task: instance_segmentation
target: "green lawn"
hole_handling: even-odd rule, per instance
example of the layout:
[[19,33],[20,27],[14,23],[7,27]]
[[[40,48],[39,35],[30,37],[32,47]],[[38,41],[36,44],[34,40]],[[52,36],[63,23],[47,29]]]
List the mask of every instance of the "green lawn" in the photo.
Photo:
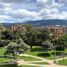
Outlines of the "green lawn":
[[36,58],[31,57],[27,56],[29,57],[23,56],[17,56],[17,59],[19,59],[27,61],[36,61],[41,60]]
[[0,58],[0,63],[8,61],[6,59],[6,58]]
[[[55,56],[51,55],[49,51],[49,53],[43,52],[33,52],[29,51],[29,52],[26,53],[29,54],[30,54],[34,56],[38,56],[41,57],[52,60],[55,59]],[[56,56],[56,58],[57,58],[57,57]]]
[[48,51],[48,53],[45,51],[41,51],[43,50],[39,47],[36,46],[32,48],[32,50],[27,52],[27,54],[31,54],[32,55],[41,57],[49,59],[54,59],[56,57],[50,54],[54,52],[55,51]]
[[39,66],[35,66],[27,65],[23,65],[20,67],[41,67]]
[[[19,59],[27,61],[37,61],[41,59],[38,59],[31,57],[19,56],[17,56],[17,59]],[[4,48],[0,48],[0,56],[2,56],[5,54],[3,53],[7,50]],[[6,62],[7,59],[10,60],[9,58],[2,58],[0,57],[0,62]]]
[[39,64],[44,65],[44,64],[48,65],[50,63],[46,62],[33,62],[33,64]]
[[67,59],[62,60],[58,61],[58,63],[56,64],[63,65],[67,65]]
[[[0,48],[0,63],[2,63],[2,62],[6,62],[7,60],[6,58],[3,58],[1,56],[4,56],[4,52],[7,50],[5,48]],[[8,60],[9,60],[9,59]]]
[[[42,51],[41,47],[37,46],[33,46],[32,50],[27,52],[27,54],[31,54],[32,55],[41,57],[46,58],[52,60],[59,58],[59,56],[55,56],[55,50],[54,52],[54,50],[52,51],[47,51],[49,52],[43,51]],[[66,48],[65,53],[67,53],[67,49]],[[56,52],[57,53],[59,53],[59,51]]]
[[26,65],[18,66],[14,64],[11,65],[11,64],[7,65],[0,65],[0,67],[40,67],[38,66],[34,66]]
[[[47,51],[42,51],[41,47],[36,46],[34,47],[33,48],[31,51],[27,51],[27,55],[28,54],[41,57],[49,59],[53,60],[51,59],[55,59],[54,52],[55,51],[51,51],[45,52]],[[39,61],[41,59],[37,59],[32,57],[27,56],[29,57],[25,56],[17,56],[17,59],[19,59],[27,61]],[[3,56],[6,49],[4,48],[0,48],[0,56]],[[3,62],[7,62],[5,61],[10,60],[12,59],[4,58],[0,58],[0,63]],[[64,60],[60,61],[59,62],[58,64],[67,65],[67,58],[66,60],[62,61]],[[35,62],[37,63],[33,63],[36,64],[49,64],[46,62]],[[23,67],[34,67],[32,66],[22,65],[24,66],[20,66]],[[13,67],[14,66],[14,67],[18,67],[19,66],[15,66],[13,64],[13,66],[11,64],[11,67]],[[65,53],[67,53],[67,49],[66,48]],[[8,64],[7,66],[4,66],[6,67],[10,67]],[[0,66],[0,67],[5,67],[3,66]],[[56,58],[58,58],[57,56]]]

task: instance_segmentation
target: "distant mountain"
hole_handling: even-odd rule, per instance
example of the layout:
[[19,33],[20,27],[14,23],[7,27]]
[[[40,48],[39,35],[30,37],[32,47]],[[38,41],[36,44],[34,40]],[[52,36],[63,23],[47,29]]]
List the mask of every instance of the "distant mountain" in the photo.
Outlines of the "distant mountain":
[[24,24],[30,24],[34,25],[39,26],[52,25],[63,25],[67,26],[67,20],[39,20],[35,21],[29,21]]
[[13,25],[20,24],[32,24],[34,26],[40,26],[53,25],[63,25],[67,26],[67,20],[37,20],[35,21],[30,21],[22,23],[22,22],[9,23],[2,23],[5,27],[9,27]]

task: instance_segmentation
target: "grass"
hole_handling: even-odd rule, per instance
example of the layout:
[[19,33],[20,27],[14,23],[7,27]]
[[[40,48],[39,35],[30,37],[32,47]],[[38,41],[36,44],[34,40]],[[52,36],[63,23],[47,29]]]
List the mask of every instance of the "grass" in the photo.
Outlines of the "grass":
[[[51,53],[42,52],[28,52],[26,53],[30,54],[34,56],[38,56],[41,57],[52,60],[55,59],[55,56],[49,54]],[[57,57],[56,56],[56,58],[57,58]]]
[[29,57],[25,56],[17,56],[18,59],[21,59],[27,61],[37,61],[41,59],[37,59],[32,57],[27,56]]
[[1,47],[0,50],[0,63],[6,62],[12,60],[9,58],[4,58],[4,53],[6,50],[6,49]]
[[[56,59],[55,58],[54,53],[54,51],[50,51],[46,52],[42,50],[40,46],[33,46],[32,50],[31,51],[27,51],[27,54],[34,55],[32,56],[37,56],[45,58],[52,60]],[[19,57],[18,55],[18,59],[22,59],[26,61],[29,61],[40,60],[35,58],[29,57],[25,57],[23,56]],[[4,48],[0,48],[0,56],[3,55],[6,49]],[[67,53],[67,49],[66,48],[65,53]],[[3,61],[5,59],[1,60],[3,59],[0,60]],[[58,58],[58,57],[59,56],[55,57]]]
[[7,65],[0,65],[0,67],[20,67],[22,66],[18,66],[14,64],[9,64]]
[[38,67],[40,66],[36,66],[26,65],[18,66],[14,64],[10,64],[8,65],[0,65],[0,67]]
[[39,47],[36,46],[32,48],[32,50],[27,52],[27,54],[30,54],[34,56],[37,56],[49,59],[53,59],[56,58],[52,55],[50,54],[54,51],[48,51],[48,53],[44,51],[41,51],[43,50]]
[[[27,56],[29,57],[23,56],[17,56],[17,59],[21,59],[27,61],[37,61],[41,59],[37,59],[32,57]],[[0,48],[0,56],[2,56],[3,56],[6,49],[4,48]],[[6,62],[7,59],[6,58],[2,58],[0,57],[0,62]],[[9,58],[8,60],[10,60]]]
[[5,62],[6,62],[6,58],[2,58],[1,56],[4,56],[4,53],[6,49],[4,48],[0,48],[0,63]]
[[6,62],[6,59],[4,58],[0,58],[0,63],[5,62]]
[[46,62],[33,62],[33,64],[39,64],[44,65],[44,64],[48,65],[50,63]]
[[[37,46],[33,46],[32,50],[27,52],[27,54],[30,54],[34,56],[38,56],[41,57],[52,60],[59,58],[61,56],[57,56],[55,57],[55,51],[54,50],[46,52],[47,51],[42,51],[41,47]],[[66,48],[65,53],[67,53],[67,49]],[[60,52],[58,51],[56,53],[57,54]]]
[[20,67],[41,67],[39,66],[35,66],[27,65],[23,65]]
[[56,64],[63,65],[67,65],[67,59],[62,60],[58,61],[58,63]]

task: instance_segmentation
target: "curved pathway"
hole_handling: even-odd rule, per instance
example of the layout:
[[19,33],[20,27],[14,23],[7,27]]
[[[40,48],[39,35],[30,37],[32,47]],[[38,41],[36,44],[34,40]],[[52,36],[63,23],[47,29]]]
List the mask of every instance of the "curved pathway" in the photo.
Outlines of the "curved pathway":
[[[27,56],[39,59],[42,61],[25,61],[21,60],[17,61],[19,65],[23,65],[21,64],[26,65],[38,66],[42,67],[42,65],[40,64],[31,64],[34,62],[46,62],[50,64],[48,65],[44,65],[44,67],[67,67],[67,66],[58,65],[54,63],[54,60],[50,60],[40,57],[34,56],[27,54],[21,54],[18,56]],[[64,59],[62,58],[58,59],[57,60],[57,61],[60,60]],[[67,59],[67,57],[63,58],[66,59]]]

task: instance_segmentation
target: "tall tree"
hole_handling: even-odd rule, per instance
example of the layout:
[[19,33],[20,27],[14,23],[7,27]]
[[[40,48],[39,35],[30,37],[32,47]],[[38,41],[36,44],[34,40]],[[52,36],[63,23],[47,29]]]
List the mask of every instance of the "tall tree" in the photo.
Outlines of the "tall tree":
[[20,39],[16,41],[18,42],[12,42],[14,41],[9,42],[6,49],[7,49],[4,54],[5,55],[11,55],[12,54],[14,58],[16,58],[16,54],[18,54],[23,53],[29,49],[29,45],[28,47],[27,44],[20,38]]

